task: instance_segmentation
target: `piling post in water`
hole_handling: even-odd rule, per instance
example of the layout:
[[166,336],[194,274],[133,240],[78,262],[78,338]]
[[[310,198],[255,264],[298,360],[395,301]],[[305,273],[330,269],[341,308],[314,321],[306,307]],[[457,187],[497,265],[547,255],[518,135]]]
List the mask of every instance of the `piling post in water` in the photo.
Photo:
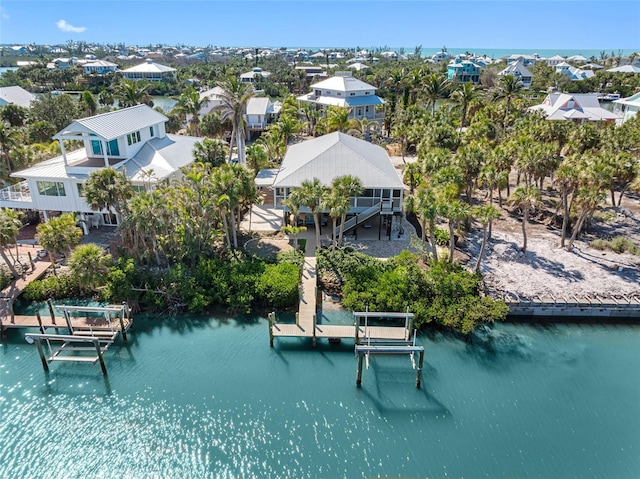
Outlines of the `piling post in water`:
[[424,350],[421,350],[419,356],[419,362],[416,375],[416,388],[420,389],[421,387],[422,372],[423,368],[424,356]]
[[40,331],[44,335],[46,331],[45,330],[39,310],[36,310],[36,316]]
[[361,387],[362,379],[363,362],[363,358],[364,354],[360,352],[359,351],[358,355],[357,374],[356,381],[356,385],[359,389]]
[[95,346],[98,357],[102,371],[103,375],[107,375],[107,372],[103,357],[99,339],[94,339],[93,342],[94,346]]
[[269,336],[270,346],[272,349],[274,347],[274,343],[273,326],[275,313],[271,312],[273,313],[268,313],[269,332]]
[[43,367],[45,372],[49,372],[49,368],[47,360],[44,354],[43,347],[42,349],[41,339],[37,338],[39,339],[35,339],[37,351],[38,351]]
[[315,347],[317,346],[316,327],[316,314],[314,314],[313,317],[313,331],[312,342],[312,346]]
[[295,315],[295,322],[296,326],[299,326],[299,312],[296,312]]
[[123,342],[127,342],[128,341],[126,333],[125,322],[126,303],[124,300],[122,303],[122,308],[118,315],[121,329],[121,331]]
[[52,324],[56,325],[55,318],[55,314],[51,298],[50,297],[47,301],[47,303],[50,314],[52,320]]

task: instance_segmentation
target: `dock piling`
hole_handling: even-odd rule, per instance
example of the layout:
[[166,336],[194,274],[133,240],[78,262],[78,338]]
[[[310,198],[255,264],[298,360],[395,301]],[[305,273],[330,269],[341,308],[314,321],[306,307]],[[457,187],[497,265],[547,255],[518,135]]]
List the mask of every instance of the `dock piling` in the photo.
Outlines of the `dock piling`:
[[356,380],[356,385],[359,389],[361,387],[362,379],[363,359],[364,354],[362,353],[358,353],[357,375]]
[[121,311],[120,311],[118,315],[121,329],[122,338],[124,343],[128,342],[125,326],[125,315],[127,307],[127,305],[126,300],[122,302],[123,307]]
[[97,339],[92,340],[95,347],[102,371],[103,375],[107,375],[107,372],[102,352],[99,339],[95,338]]
[[45,329],[43,325],[41,316],[39,310],[36,310],[36,317],[39,325],[39,329],[42,334],[45,334]]
[[273,312],[268,314],[269,330],[269,335],[270,347],[273,348],[274,346],[274,342],[273,325],[275,321],[275,313]]
[[49,366],[42,347],[41,339],[37,338],[39,339],[35,339],[37,351],[38,351],[43,367],[45,372],[49,372]]
[[55,324],[55,314],[53,306],[52,300],[50,297],[47,301],[47,303],[51,318],[53,324]]
[[422,373],[423,369],[424,355],[424,350],[421,350],[419,356],[419,363],[417,368],[416,377],[416,388],[420,389],[421,387]]

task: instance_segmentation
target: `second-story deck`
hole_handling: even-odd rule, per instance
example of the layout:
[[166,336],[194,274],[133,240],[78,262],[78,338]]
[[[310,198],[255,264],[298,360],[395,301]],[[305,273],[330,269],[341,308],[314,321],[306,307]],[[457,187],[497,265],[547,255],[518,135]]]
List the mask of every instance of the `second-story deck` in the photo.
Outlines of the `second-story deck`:
[[0,206],[4,207],[19,208],[30,208],[32,204],[32,198],[27,181],[22,181],[22,182],[0,189]]

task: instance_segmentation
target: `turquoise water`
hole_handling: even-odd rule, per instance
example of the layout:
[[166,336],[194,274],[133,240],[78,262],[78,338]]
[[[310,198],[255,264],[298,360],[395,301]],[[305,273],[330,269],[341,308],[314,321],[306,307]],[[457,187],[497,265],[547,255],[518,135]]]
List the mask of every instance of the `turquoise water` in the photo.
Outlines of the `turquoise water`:
[[352,344],[320,345],[315,351],[305,340],[276,340],[276,347],[270,350],[265,319],[220,320],[182,316],[178,319],[137,319],[128,345],[117,345],[105,355],[109,378],[103,378],[98,365],[54,363],[46,376],[33,346],[23,341],[23,332],[12,331],[0,347],[0,478],[46,477],[310,478],[426,477],[481,478],[635,478],[640,477],[640,328],[634,326],[544,325],[504,324],[477,336],[472,345],[441,333],[422,336],[427,356],[422,390],[414,388],[415,375],[407,358],[377,357],[364,372],[362,389],[355,388],[355,361]]

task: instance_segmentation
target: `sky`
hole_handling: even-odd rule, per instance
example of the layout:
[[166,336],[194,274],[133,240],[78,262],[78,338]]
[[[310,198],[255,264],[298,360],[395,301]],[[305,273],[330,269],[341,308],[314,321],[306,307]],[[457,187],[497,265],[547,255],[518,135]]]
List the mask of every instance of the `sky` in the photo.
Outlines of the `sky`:
[[163,0],[74,0],[68,1],[0,0],[0,44],[65,44],[68,40],[145,46],[151,44],[214,46],[331,47],[403,47],[411,49],[418,45],[428,48],[483,48],[640,50],[640,1],[588,1],[582,0],[560,1],[541,0],[535,1],[504,0],[500,1],[434,1],[424,0],[402,1],[341,1],[303,0],[293,1],[265,0],[261,1]]

